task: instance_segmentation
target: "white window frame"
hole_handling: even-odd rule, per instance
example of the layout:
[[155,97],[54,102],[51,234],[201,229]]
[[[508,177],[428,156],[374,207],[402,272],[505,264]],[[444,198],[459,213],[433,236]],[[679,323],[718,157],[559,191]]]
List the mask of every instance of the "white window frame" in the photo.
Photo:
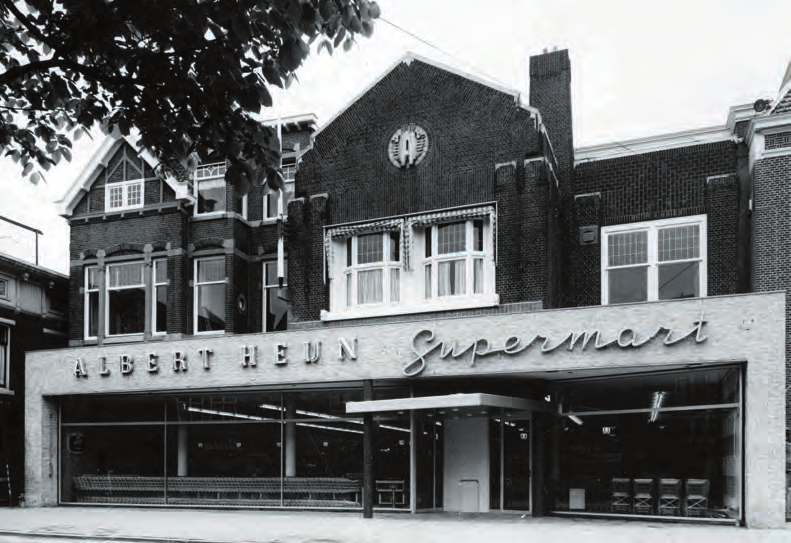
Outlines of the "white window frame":
[[[199,287],[208,285],[221,284],[225,285],[225,297],[227,298],[228,292],[227,277],[223,277],[223,280],[198,282],[198,263],[203,261],[216,260],[222,260],[225,266],[225,255],[215,255],[199,258],[195,258],[193,265],[193,333],[196,335],[211,335],[224,334],[226,330],[218,330],[198,331],[198,314],[199,310],[198,303],[199,299],[198,295]],[[226,313],[226,321],[228,316]]]
[[660,263],[658,259],[658,233],[661,229],[671,227],[699,225],[700,249],[698,258],[671,261],[663,262],[690,262],[699,261],[699,297],[707,297],[707,215],[701,215],[690,216],[602,227],[601,232],[601,258],[600,262],[601,284],[601,295],[602,305],[609,305],[608,280],[608,270],[613,269],[636,267],[636,265],[620,266],[608,266],[608,237],[613,234],[643,231],[647,232],[647,263],[643,265],[647,267],[647,301],[659,301],[658,271]]
[[[231,212],[235,213],[237,211],[227,209],[227,200],[228,198],[227,185],[225,181],[225,174],[227,170],[227,162],[223,162],[209,163],[198,166],[194,174],[193,193],[196,199],[194,207],[193,216],[197,217],[216,216],[220,216],[226,213]],[[222,210],[209,212],[199,212],[199,206],[198,201],[200,184],[205,182],[218,182],[224,186],[224,201]],[[240,214],[246,221],[248,214],[248,196],[247,194],[242,197],[242,210]]]
[[[276,291],[279,287],[276,279],[274,283],[267,283],[267,278],[266,271],[267,265],[277,265],[277,260],[267,260],[262,263],[263,278],[262,283],[263,287],[262,324],[262,332],[272,332],[267,329],[267,312],[269,296],[277,295]],[[288,261],[284,259],[284,279],[283,288],[286,288],[288,283]]]
[[[112,212],[142,208],[145,202],[144,179],[135,179],[137,180],[114,182],[105,184],[105,212]],[[111,207],[111,195],[112,189],[121,188],[122,202],[120,206],[115,207]],[[136,186],[139,188],[140,197],[138,203],[134,204],[129,204],[129,193],[131,188]]]
[[[282,201],[282,212],[285,219],[287,215],[288,196],[294,193],[295,180],[295,176],[297,169],[297,158],[293,156],[291,157],[283,157],[281,160],[281,167],[285,184],[284,190],[279,191],[278,202]],[[278,209],[270,209],[270,191],[263,196],[263,222],[275,222],[278,217]]]
[[[167,275],[167,259],[163,258],[154,259],[152,263],[152,272],[151,307],[151,331],[152,335],[163,336],[167,334],[167,330],[163,331],[157,331],[157,300],[158,288],[161,287],[169,288],[169,279]],[[163,281],[157,282],[157,267],[164,264],[165,270],[165,280]]]
[[0,325],[0,339],[2,339],[2,334],[5,333],[5,346],[0,341],[0,389],[5,390],[10,390],[10,371],[11,367],[10,363],[11,345],[11,327],[6,325]]
[[[345,310],[360,308],[383,307],[398,305],[402,297],[401,293],[402,265],[403,257],[400,245],[398,249],[399,261],[389,261],[392,240],[391,235],[392,231],[384,231],[382,232],[369,232],[345,238],[344,242],[346,249],[343,253],[344,265],[348,260],[347,252],[350,245],[352,251],[351,266],[345,265],[342,273],[343,297],[340,301],[340,307]],[[363,304],[358,303],[357,277],[359,272],[377,270],[382,269],[382,301]],[[382,261],[358,264],[358,238],[370,235],[379,235],[383,237],[383,257]],[[398,274],[398,288],[399,300],[391,301],[391,276],[395,270]]]
[[[487,236],[486,225],[487,221],[482,218],[470,218],[466,219],[435,224],[424,228],[422,236],[424,245],[420,270],[422,274],[422,296],[424,300],[445,300],[483,297],[487,292],[487,271],[486,260],[491,257],[488,246],[490,236]],[[439,296],[439,266],[441,262],[465,260],[465,292],[460,294]],[[438,254],[438,244],[439,228],[452,223],[465,223],[465,250],[459,252]],[[482,221],[483,250],[473,250],[474,238],[474,221]],[[474,260],[482,260],[481,270],[484,275],[481,281],[481,292],[474,293]],[[427,294],[425,277],[427,266],[431,266],[431,292]],[[431,257],[425,257],[425,243],[431,243]],[[425,233],[430,228],[431,240],[426,239]]]
[[[102,323],[100,322],[97,323],[97,336],[90,336],[90,293],[97,293],[97,299],[102,295],[100,294],[101,286],[97,280],[97,287],[93,289],[89,288],[89,279],[91,270],[95,270],[95,272],[98,276],[99,268],[98,265],[86,266],[84,270],[84,339],[88,340],[93,339],[97,339]],[[100,318],[100,314],[96,316]]]
[[[120,337],[140,336],[144,333],[145,328],[139,332],[124,334],[110,334],[110,292],[114,291],[141,288],[145,291],[145,284],[146,280],[145,265],[143,261],[139,260],[108,263],[105,267],[105,279],[104,283],[105,293],[105,307],[104,315],[105,337],[111,337],[115,338]],[[141,264],[141,282],[134,285],[127,285],[120,287],[110,287],[111,274],[110,269],[117,266],[129,265],[130,264]],[[144,306],[144,315],[146,310]]]
[[0,299],[6,300],[10,300],[10,292],[11,282],[9,278],[4,277],[0,276],[0,284],[3,284],[5,286],[4,290],[0,294]]

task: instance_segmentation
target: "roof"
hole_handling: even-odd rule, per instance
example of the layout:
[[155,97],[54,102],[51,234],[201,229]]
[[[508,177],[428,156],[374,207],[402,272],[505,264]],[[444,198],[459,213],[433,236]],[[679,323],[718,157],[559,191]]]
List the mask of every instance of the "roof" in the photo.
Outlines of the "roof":
[[295,115],[273,119],[269,119],[261,121],[265,126],[275,126],[280,123],[281,129],[286,132],[292,131],[311,130],[316,130],[318,122],[316,115],[312,113]]
[[437,61],[426,58],[411,52],[407,52],[361,91],[322,125],[312,136],[315,137],[338,118],[401,64],[409,65],[415,60],[480,84],[513,97],[517,106],[529,111],[532,116],[538,117],[540,123],[540,115],[538,109],[531,107],[524,102],[519,91],[507,87],[490,79],[446,65]]
[[791,112],[791,81],[789,81],[781,91],[778,98],[775,103],[770,112],[771,115],[784,113]]
[[[106,167],[112,157],[125,142],[134,148],[142,159],[153,169],[158,166],[159,162],[153,154],[139,145],[139,136],[135,134],[127,136],[122,136],[117,132],[106,136],[78,176],[73,180],[60,200],[55,203],[61,207],[61,215],[67,217],[71,216],[75,207],[79,202],[84,193],[88,191],[95,180],[95,172],[98,167]],[[177,200],[183,198],[192,199],[189,184],[178,181],[175,177],[169,175],[163,180],[175,191]]]
[[38,277],[43,277],[49,279],[61,281],[68,281],[68,276],[47,268],[27,262],[18,258],[6,254],[0,253],[0,268],[7,269],[13,269],[16,271],[24,273],[30,273]]
[[598,160],[602,160],[669,149],[692,146],[721,141],[736,141],[740,139],[732,133],[726,126],[713,126],[703,128],[664,134],[647,137],[582,147],[575,149],[575,164]]

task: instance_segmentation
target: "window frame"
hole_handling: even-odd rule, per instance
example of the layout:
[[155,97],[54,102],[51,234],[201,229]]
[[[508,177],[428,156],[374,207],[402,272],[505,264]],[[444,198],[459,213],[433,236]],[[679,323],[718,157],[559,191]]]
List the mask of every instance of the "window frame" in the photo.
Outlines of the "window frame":
[[[221,216],[227,213],[236,213],[246,220],[248,216],[248,194],[244,195],[241,200],[241,212],[234,209],[228,210],[228,196],[227,183],[225,180],[225,174],[228,168],[228,164],[224,161],[200,164],[193,175],[193,194],[196,199],[193,211],[193,217],[206,217]],[[218,211],[204,212],[199,211],[200,184],[213,181],[215,182],[219,181],[223,186],[223,209]],[[217,168],[216,173],[209,170]]]
[[[104,206],[105,212],[114,212],[142,208],[145,203],[145,194],[144,179],[140,178],[138,179],[105,183],[105,202]],[[120,188],[122,196],[122,204],[117,207],[110,207],[111,197],[111,189]],[[130,205],[128,202],[130,188],[134,186],[139,186],[140,194],[140,199],[139,203]]]
[[[198,293],[201,286],[220,284],[224,284],[224,295],[227,304],[228,286],[227,273],[224,273],[223,280],[198,282],[198,266],[199,262],[213,260],[222,260],[223,264],[223,269],[225,269],[225,254],[221,255],[214,255],[197,258],[194,259],[193,268],[193,335],[211,335],[224,334],[226,330],[214,330],[198,331],[198,316],[199,308],[198,304],[199,298]],[[225,319],[227,322],[227,313]]]
[[[157,258],[152,260],[152,268],[151,281],[152,285],[151,294],[151,332],[152,336],[163,336],[167,334],[167,324],[165,331],[157,331],[157,301],[158,289],[164,287],[167,296],[167,290],[169,287],[169,278],[167,272],[167,266],[168,262],[167,258]],[[161,282],[157,282],[157,269],[159,265],[165,265],[165,280]]]
[[[98,277],[99,269],[99,265],[90,265],[84,267],[84,280],[83,284],[84,288],[84,338],[86,340],[97,340],[102,325],[100,311],[100,307],[101,287],[97,276],[96,288],[89,288],[89,283],[90,271],[94,270]],[[93,336],[90,335],[90,293],[97,293],[97,317],[101,322],[97,322],[97,334]]]
[[[276,291],[279,287],[277,280],[273,283],[267,283],[267,265],[273,265],[277,266],[277,260],[264,260],[262,263],[262,288],[263,292],[262,301],[262,333],[275,332],[278,330],[267,330],[267,320],[268,302],[269,296],[273,295],[272,291]],[[288,284],[288,261],[284,258],[284,279],[283,288],[286,288]],[[287,328],[288,318],[286,314],[286,326]]]
[[[674,262],[699,262],[699,298],[707,297],[707,215],[688,216],[601,227],[600,271],[601,291],[601,305],[622,305],[624,303],[641,303],[657,301],[672,301],[659,299],[659,265]],[[647,256],[646,263],[641,265],[647,267],[647,293],[646,300],[638,302],[624,302],[613,304],[609,302],[609,290],[608,272],[613,269],[622,269],[639,266],[635,265],[608,266],[608,240],[610,235],[646,231],[647,233]],[[661,229],[697,225],[699,229],[699,257],[659,262],[658,233]]]
[[0,390],[11,391],[10,374],[11,366],[10,362],[11,346],[11,327],[7,325],[0,325]]
[[[486,234],[486,221],[482,218],[475,217],[461,220],[452,220],[427,226],[423,228],[422,236],[424,249],[420,263],[422,275],[421,289],[422,301],[434,301],[482,297],[486,294],[485,261],[490,253],[488,245],[490,236]],[[463,293],[439,296],[439,263],[465,260],[465,289]],[[460,223],[465,223],[465,249],[461,251],[439,254],[439,231],[440,227]],[[477,220],[481,222],[482,250],[474,250],[474,224]],[[484,275],[481,279],[481,292],[475,292],[475,260],[482,260],[481,271]],[[431,265],[431,293],[426,292],[426,267]],[[431,243],[431,256],[425,256],[426,243]],[[426,232],[430,230],[431,239],[427,240]]]
[[[281,161],[281,165],[285,186],[283,190],[279,190],[278,201],[283,200],[283,218],[287,217],[288,213],[287,207],[289,195],[294,194],[295,178],[298,162],[295,155],[290,157],[283,157]],[[267,192],[263,197],[263,221],[267,223],[276,222],[278,218],[277,209],[273,210],[270,209],[270,198],[271,192]]]
[[[368,232],[346,237],[344,241],[345,250],[343,257],[345,262],[349,261],[348,251],[350,247],[352,251],[351,260],[351,265],[345,265],[341,273],[343,286],[343,296],[340,306],[343,311],[381,307],[397,306],[401,299],[401,287],[403,263],[403,257],[400,245],[401,241],[399,232],[398,251],[399,260],[395,261],[390,260],[392,239],[391,235],[393,231]],[[358,283],[357,276],[360,271],[372,271],[382,269],[382,301],[362,304],[358,302]],[[370,235],[379,235],[383,237],[382,256],[382,261],[370,262],[361,264],[357,263],[358,257],[358,238]],[[398,271],[398,300],[391,301],[391,276],[394,270]]]
[[[110,292],[113,291],[134,289],[142,287],[144,294],[144,303],[146,299],[145,293],[146,289],[146,279],[145,262],[142,260],[128,260],[130,261],[112,262],[105,265],[105,275],[104,279],[105,297],[104,317],[105,337],[109,338],[130,337],[141,336],[145,331],[145,323],[141,332],[136,332],[121,334],[111,334],[110,331]],[[130,265],[128,264],[141,264],[141,272],[142,280],[140,284],[123,286],[124,287],[110,287],[110,281],[111,275],[110,268],[118,266]],[[144,304],[143,312],[144,317],[148,309]]]

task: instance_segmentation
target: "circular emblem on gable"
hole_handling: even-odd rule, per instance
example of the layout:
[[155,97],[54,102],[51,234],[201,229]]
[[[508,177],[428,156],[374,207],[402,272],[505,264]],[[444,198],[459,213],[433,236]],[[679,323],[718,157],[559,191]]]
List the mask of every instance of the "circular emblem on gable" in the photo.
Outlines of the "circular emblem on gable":
[[397,167],[405,167],[417,165],[426,155],[428,148],[428,139],[425,130],[413,123],[409,123],[400,128],[391,138],[388,147],[388,152],[391,162]]

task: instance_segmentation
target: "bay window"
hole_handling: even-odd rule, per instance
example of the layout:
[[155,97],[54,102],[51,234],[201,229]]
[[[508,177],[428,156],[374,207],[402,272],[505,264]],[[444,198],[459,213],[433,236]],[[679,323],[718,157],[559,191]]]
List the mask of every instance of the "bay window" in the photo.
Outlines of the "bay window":
[[167,261],[163,259],[153,261],[153,294],[152,307],[153,311],[152,320],[152,332],[155,334],[164,334],[167,330],[167,291],[168,287],[167,268]]
[[[263,302],[264,308],[264,331],[282,331],[287,329],[287,317],[288,303],[278,296],[279,287],[278,282],[277,261],[264,262],[264,298]],[[284,280],[283,287],[287,287],[287,262],[284,262]]]
[[379,232],[377,233],[353,236],[346,239],[346,265],[344,270],[345,300],[346,307],[360,306],[372,304],[398,303],[400,295],[400,257],[398,232]]
[[218,332],[224,331],[226,318],[225,303],[226,282],[225,277],[225,256],[197,259],[195,263],[194,298],[195,302],[194,321],[195,333]]
[[496,208],[493,204],[469,208],[444,209],[362,223],[335,225],[325,230],[324,243],[330,294],[330,311],[323,311],[321,318],[326,320],[491,306],[500,301],[495,289]]
[[707,274],[706,215],[693,216],[613,226],[602,228],[602,304],[608,304],[679,299],[706,296],[707,284]]
[[108,336],[134,334],[143,334],[145,327],[145,312],[146,304],[144,270],[144,262],[131,262],[118,264],[107,264],[107,302],[106,312],[108,327],[107,332]]
[[85,298],[84,303],[85,313],[84,317],[85,325],[85,339],[97,338],[99,327],[99,292],[100,286],[98,282],[98,266],[90,266],[85,269],[85,283],[84,288]]
[[424,278],[423,291],[425,299],[482,294],[484,289],[484,260],[486,256],[486,249],[484,241],[484,222],[481,218],[463,221],[429,226],[424,229]]

